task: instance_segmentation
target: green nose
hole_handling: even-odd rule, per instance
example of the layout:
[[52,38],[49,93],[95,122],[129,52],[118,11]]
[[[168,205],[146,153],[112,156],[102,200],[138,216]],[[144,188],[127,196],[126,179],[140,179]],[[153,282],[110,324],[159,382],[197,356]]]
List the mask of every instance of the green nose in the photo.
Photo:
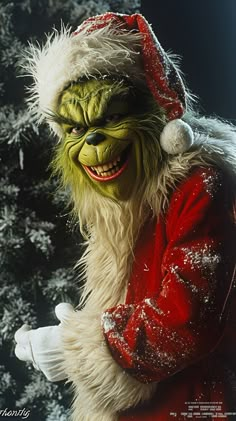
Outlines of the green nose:
[[102,142],[104,139],[105,141],[105,135],[101,133],[97,132],[96,132],[89,134],[86,138],[86,142],[88,145],[92,145],[95,146]]

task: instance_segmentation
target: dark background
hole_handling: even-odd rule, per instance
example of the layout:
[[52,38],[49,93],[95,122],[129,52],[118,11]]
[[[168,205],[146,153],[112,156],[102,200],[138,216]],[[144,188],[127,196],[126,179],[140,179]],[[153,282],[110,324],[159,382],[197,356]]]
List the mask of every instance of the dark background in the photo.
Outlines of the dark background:
[[235,104],[236,92],[236,0],[230,0],[155,0],[143,0],[141,12],[152,25],[153,29],[165,50],[170,50],[182,57],[181,69],[185,75],[185,79],[191,91],[200,98],[201,112],[207,114],[216,115],[236,121],[236,108]]
[[[0,193],[0,397],[0,409],[30,409],[30,421],[69,421],[67,412],[71,396],[67,386],[48,382],[42,373],[16,359],[14,352],[14,333],[24,322],[34,327],[58,324],[54,314],[55,304],[65,301],[78,305],[79,289],[79,275],[71,269],[81,253],[81,239],[78,228],[70,223],[67,195],[57,189],[58,183],[56,178],[51,177],[49,166],[56,143],[44,125],[37,128],[25,104],[26,93],[24,88],[31,83],[30,78],[19,77],[19,60],[29,41],[35,42],[45,42],[45,33],[51,32],[53,25],[59,29],[61,20],[74,28],[87,17],[102,13],[107,9],[122,13],[135,13],[139,8],[139,0],[0,0]],[[236,92],[235,76],[236,70],[235,46],[236,42],[236,0],[142,0],[142,13],[148,18],[165,49],[170,49],[183,57],[182,66],[189,88],[201,98],[202,112],[236,120],[234,100]]]

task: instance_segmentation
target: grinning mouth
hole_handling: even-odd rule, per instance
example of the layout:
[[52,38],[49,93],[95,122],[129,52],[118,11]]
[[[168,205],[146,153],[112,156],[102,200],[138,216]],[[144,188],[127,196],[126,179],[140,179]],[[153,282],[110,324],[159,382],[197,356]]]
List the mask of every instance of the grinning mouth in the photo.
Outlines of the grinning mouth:
[[131,146],[129,145],[123,152],[114,159],[111,161],[101,165],[100,164],[95,166],[89,166],[83,165],[83,166],[91,177],[96,180],[99,181],[107,181],[112,180],[116,178],[123,173],[128,164],[129,159],[130,155]]

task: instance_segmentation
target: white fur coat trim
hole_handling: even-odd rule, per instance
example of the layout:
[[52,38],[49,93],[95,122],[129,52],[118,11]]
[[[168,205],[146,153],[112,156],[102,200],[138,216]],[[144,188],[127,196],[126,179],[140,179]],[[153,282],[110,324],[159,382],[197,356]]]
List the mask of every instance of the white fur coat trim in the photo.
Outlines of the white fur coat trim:
[[81,311],[74,313],[74,317],[69,320],[68,325],[64,327],[65,367],[70,380],[74,383],[75,393],[74,409],[72,417],[72,421],[117,421],[119,412],[133,406],[135,406],[139,403],[150,399],[156,389],[156,384],[142,384],[127,374],[114,360],[106,344],[102,331],[100,315],[96,314],[91,308],[86,307]]

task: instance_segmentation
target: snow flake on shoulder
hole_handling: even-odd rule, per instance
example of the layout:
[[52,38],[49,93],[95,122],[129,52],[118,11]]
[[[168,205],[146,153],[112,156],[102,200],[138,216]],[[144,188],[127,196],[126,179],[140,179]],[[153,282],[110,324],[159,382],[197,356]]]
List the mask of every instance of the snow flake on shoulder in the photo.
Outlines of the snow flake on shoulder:
[[202,178],[205,191],[213,198],[221,186],[222,185],[222,181],[221,174],[216,169],[210,168],[206,168],[205,170],[201,172],[201,178]]
[[187,265],[191,265],[192,270],[198,269],[202,270],[208,274],[210,273],[214,273],[218,264],[219,264],[221,260],[221,256],[213,250],[213,247],[209,244],[200,245],[196,245],[188,248],[183,246],[181,249],[184,253],[184,258],[183,262]]

